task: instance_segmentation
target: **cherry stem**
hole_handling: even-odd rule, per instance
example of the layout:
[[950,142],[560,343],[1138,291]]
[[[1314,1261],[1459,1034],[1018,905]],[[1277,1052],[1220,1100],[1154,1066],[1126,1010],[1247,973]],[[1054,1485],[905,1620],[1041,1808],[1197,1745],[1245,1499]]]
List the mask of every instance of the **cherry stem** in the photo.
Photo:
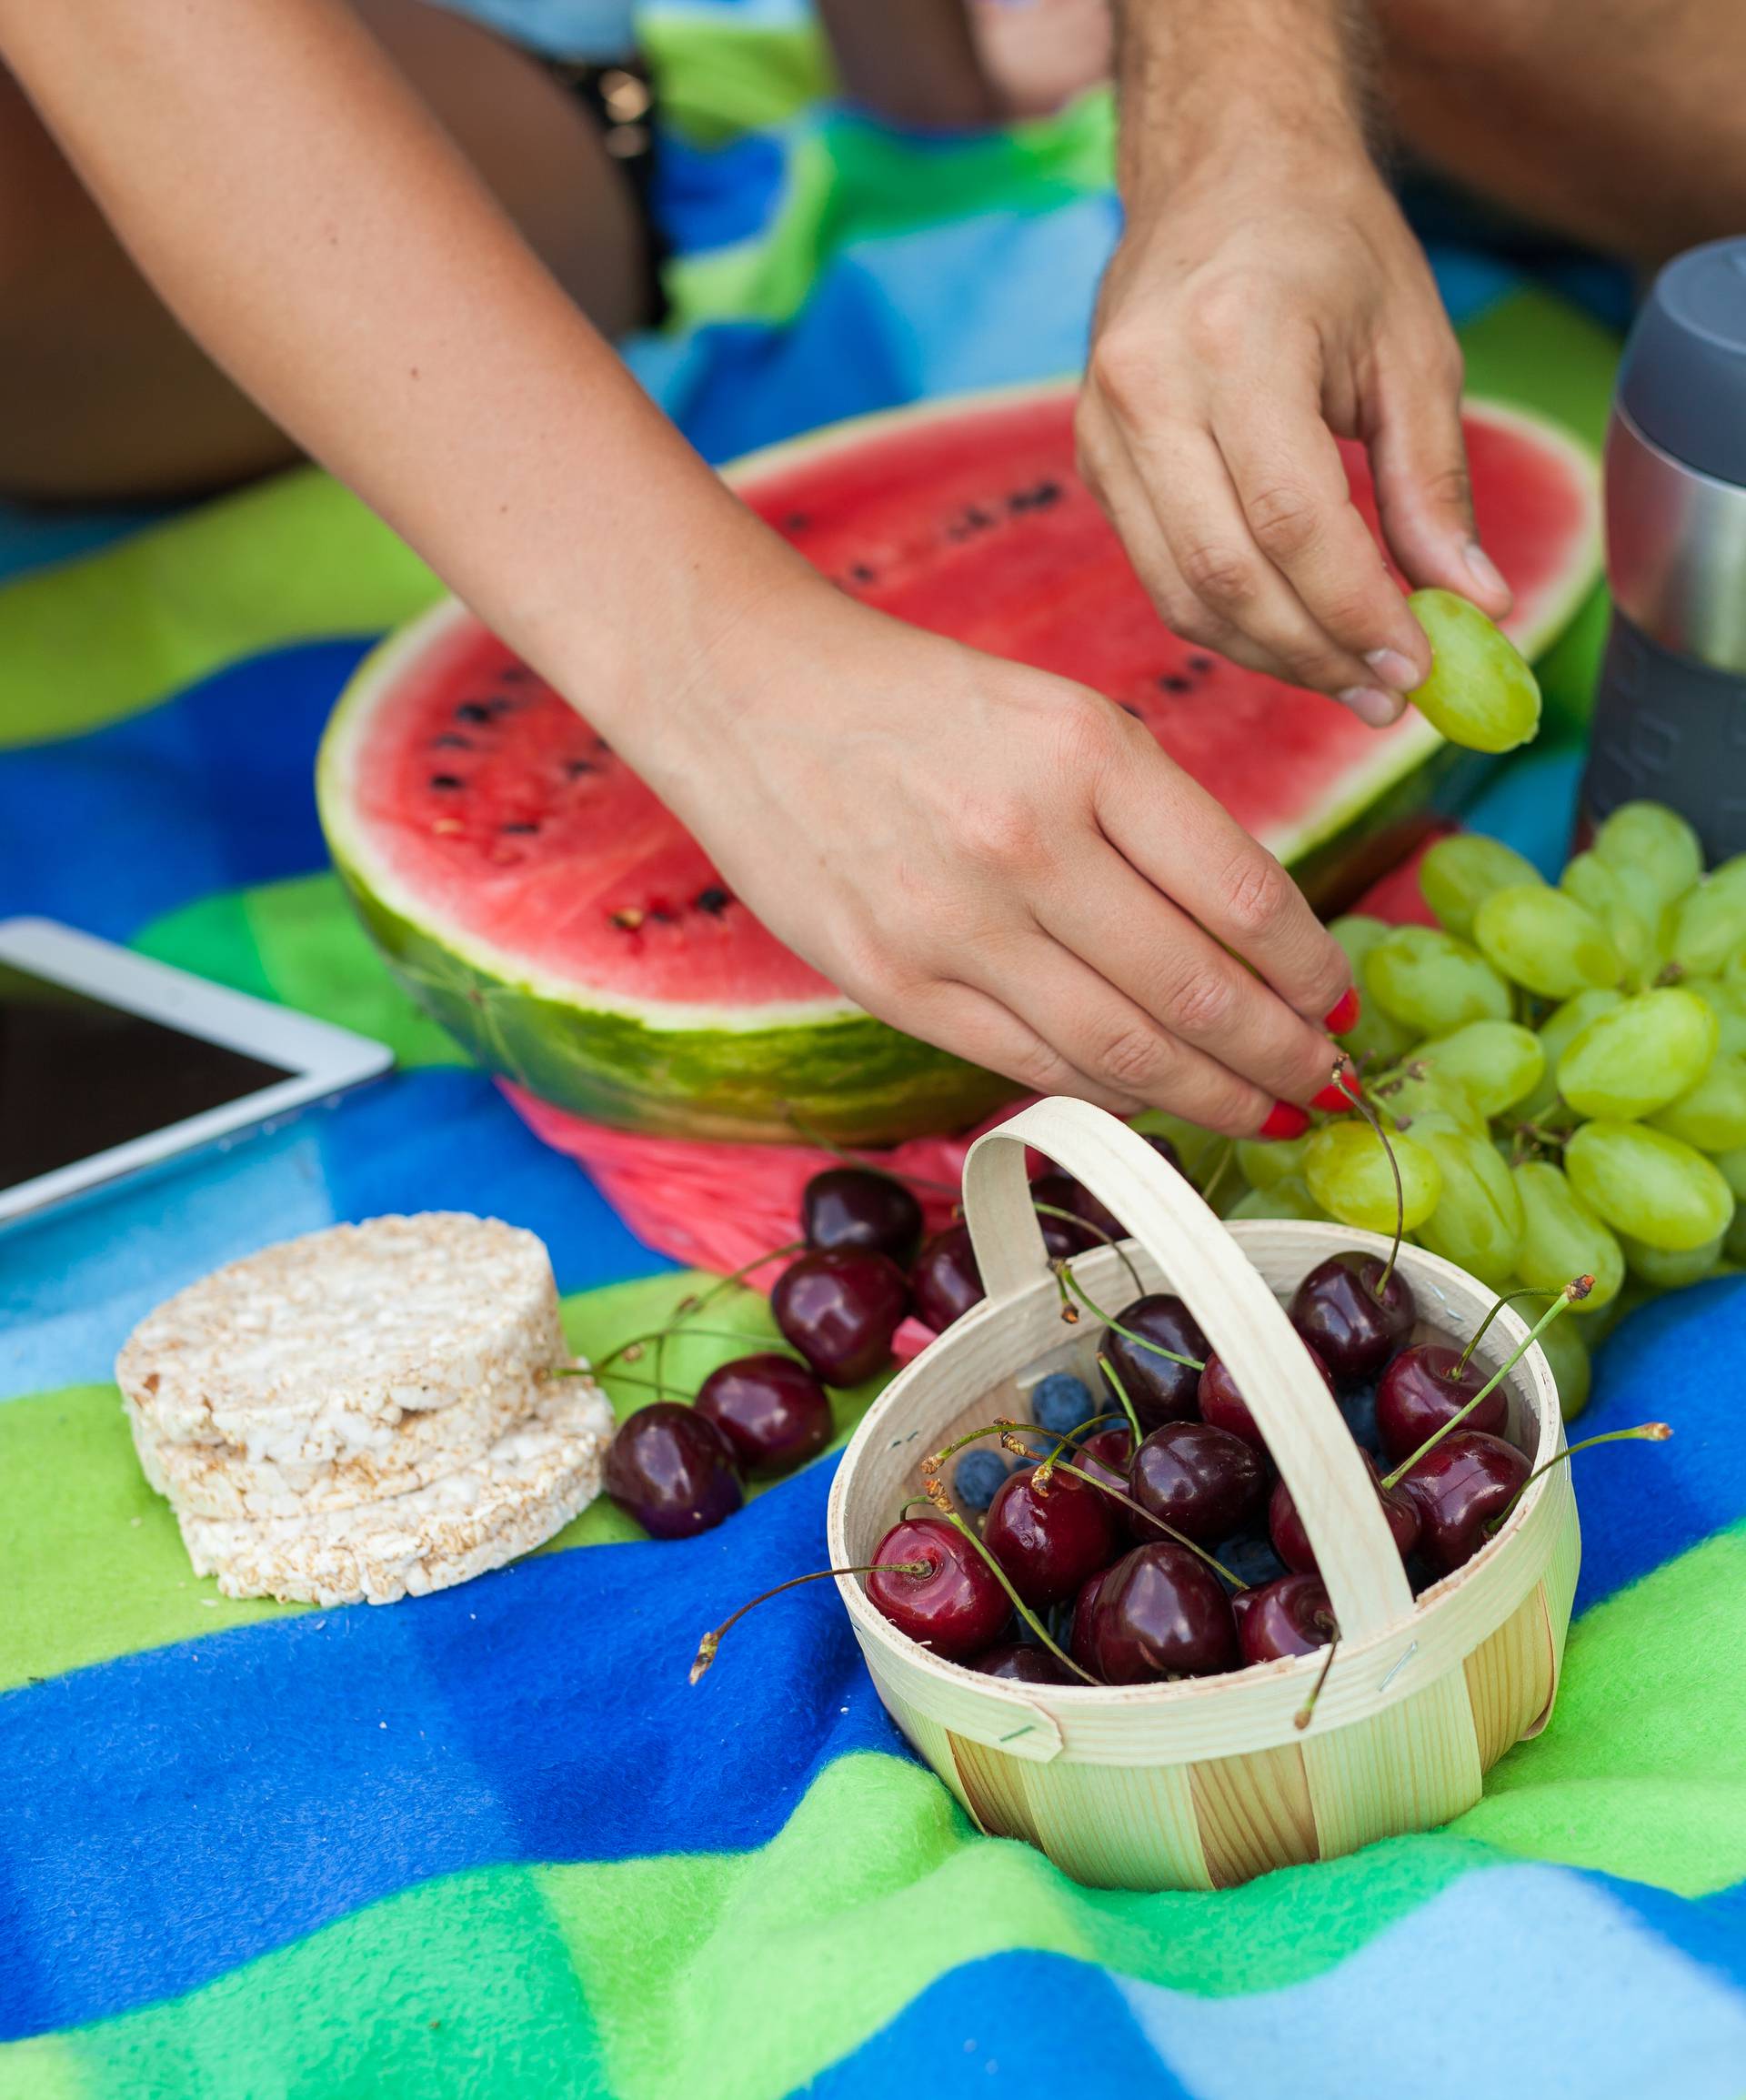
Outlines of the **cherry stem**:
[[1064,1287],[1112,1331],[1118,1333],[1137,1346],[1178,1364],[1201,1372],[1206,1368],[1203,1361],[1172,1351],[1128,1328],[1108,1314],[1093,1301],[1064,1261],[1053,1265]]
[[1115,1249],[1134,1284],[1137,1294],[1143,1294],[1144,1285],[1131,1259],[1115,1238],[1071,1211],[1033,1198],[1032,1208],[1038,1214],[1066,1221],[1092,1235],[1104,1245]]
[[[684,1331],[690,1338],[738,1341],[747,1345],[749,1353],[773,1351],[792,1355],[798,1361],[805,1361],[779,1336],[765,1337],[740,1331],[687,1326]],[[627,1338],[595,1361],[594,1372],[604,1372],[617,1361],[653,1342],[659,1342],[676,1331],[668,1327]]]
[[992,1572],[1023,1621],[1054,1655],[1088,1683],[1099,1685],[1102,1682],[1078,1663],[1076,1660],[1055,1642],[1035,1613],[1023,1601],[991,1551],[956,1509],[942,1501],[935,1503],[943,1517],[967,1538]]
[[1380,1119],[1370,1103],[1363,1099],[1361,1088],[1354,1088],[1348,1084],[1346,1067],[1342,1064],[1335,1069],[1332,1082],[1351,1103],[1354,1109],[1377,1135],[1386,1155],[1394,1184],[1397,1208],[1396,1227],[1389,1258],[1374,1287],[1374,1294],[1380,1301],[1383,1299],[1397,1263],[1404,1233],[1404,1191],[1397,1159]]
[[1046,1438],[1054,1433],[1002,1418],[997,1418],[990,1423],[964,1433],[923,1460],[921,1469],[925,1475],[933,1475],[945,1460],[970,1444],[992,1435],[1004,1439],[1008,1432],[1026,1433]]
[[1553,1468],[1567,1462],[1578,1452],[1601,1444],[1622,1441],[1665,1442],[1674,1434],[1671,1425],[1661,1422],[1653,1422],[1613,1432],[1598,1433],[1568,1446],[1532,1472],[1523,1482],[1501,1511],[1485,1524],[1488,1534],[1493,1534],[1503,1526],[1532,1484]]
[[1211,1206],[1215,1192],[1236,1157],[1237,1142],[1234,1139],[1228,1140],[1212,1172],[1199,1192],[1203,1201]]
[[1446,1375],[1451,1382],[1457,1382],[1465,1372],[1479,1343],[1500,1311],[1518,1300],[1525,1298],[1544,1298],[1548,1293],[1533,1289],[1522,1289],[1499,1297],[1477,1329],[1463,1351],[1454,1369]]
[[808,1143],[844,1161],[911,1187],[957,1198],[962,1193],[960,1188],[943,1181],[898,1169],[827,1137],[787,1102],[784,1106],[791,1121]]
[[1574,1303],[1587,1297],[1594,1285],[1592,1275],[1576,1278],[1559,1293],[1550,1308],[1528,1335],[1472,1398],[1439,1427],[1414,1452],[1382,1479],[1380,1487],[1385,1492],[1397,1485],[1402,1477],[1466,1419],[1486,1399],[1545,1331]]
[[653,1368],[657,1381],[661,1380],[667,1336],[692,1314],[700,1311],[728,1289],[742,1284],[747,1276],[770,1262],[804,1251],[807,1243],[800,1240],[787,1243],[757,1257],[720,1278],[700,1295],[681,1300],[675,1309],[673,1321],[655,1339],[656,1359]]
[[1051,1466],[1120,1502],[1147,1523],[1192,1552],[1239,1592],[1249,1586],[1215,1558],[1213,1554],[1172,1526],[1146,1509],[1129,1494],[1057,1456],[1046,1462]]
[[1137,1451],[1143,1436],[1137,1412],[1124,1383],[1106,1354],[1099,1352],[1097,1358],[1099,1367],[1114,1389],[1129,1421]]
[[1303,1705],[1294,1716],[1294,1726],[1299,1732],[1307,1729],[1312,1718],[1315,1707],[1327,1681],[1340,1639],[1340,1630],[1336,1622],[1332,1626],[1332,1634],[1319,1674]]
[[717,1627],[703,1635],[689,1673],[688,1683],[694,1687],[712,1664],[723,1638],[740,1619],[759,1604],[797,1587],[830,1577],[888,1572],[923,1577],[935,1572],[935,1562],[918,1560],[888,1563],[873,1563],[820,1570],[785,1581],[743,1604]]

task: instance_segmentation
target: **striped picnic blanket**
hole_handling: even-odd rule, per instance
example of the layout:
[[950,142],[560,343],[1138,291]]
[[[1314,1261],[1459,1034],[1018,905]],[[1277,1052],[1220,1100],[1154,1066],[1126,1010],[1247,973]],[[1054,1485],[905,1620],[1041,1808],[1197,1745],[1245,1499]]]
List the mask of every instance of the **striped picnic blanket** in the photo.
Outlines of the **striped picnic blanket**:
[[[312,814],[310,761],[325,713],[367,638],[428,600],[432,579],[346,496],[307,470],[171,519],[6,520],[0,540],[0,911],[43,910],[391,1041],[398,1070],[338,1108],[0,1240],[0,2085],[3,2100],[577,2095],[648,2100],[1079,2093],[1249,2100],[1269,2093],[1737,2100],[1746,2088],[1746,1472],[1737,1433],[1746,1291],[1719,1281],[1639,1312],[1601,1351],[1593,1425],[1667,1417],[1676,1442],[1580,1461],[1586,1562],[1557,1720],[1493,1772],[1482,1804],[1450,1828],[1215,1895],[1086,1892],[1021,1845],[981,1838],[885,1720],[828,1588],[806,1589],[748,1623],[697,1691],[684,1682],[697,1634],[750,1593],[820,1562],[828,1456],[695,1542],[650,1545],[604,1504],[519,1565],[427,1600],[332,1612],[227,1601],[196,1578],[134,1460],[108,1368],[141,1311],[208,1267],[287,1234],[389,1210],[472,1208],[531,1227],[550,1245],[577,1347],[597,1351],[657,1319],[687,1286],[391,988],[337,899]],[[676,329],[634,352],[640,372],[714,457],[840,412],[1072,366],[1114,221],[1103,102],[1001,138],[924,142],[884,133],[831,106],[817,39],[779,0],[651,5],[645,35],[667,85]],[[1447,251],[1437,259],[1480,385],[1561,408],[1591,434],[1607,384],[1605,338],[1496,264]],[[1561,850],[1570,768],[1557,757],[1502,779],[1489,818],[1543,859]],[[732,1349],[692,1341],[672,1359],[681,1376]],[[731,1311],[748,1334],[769,1331],[761,1300]]]

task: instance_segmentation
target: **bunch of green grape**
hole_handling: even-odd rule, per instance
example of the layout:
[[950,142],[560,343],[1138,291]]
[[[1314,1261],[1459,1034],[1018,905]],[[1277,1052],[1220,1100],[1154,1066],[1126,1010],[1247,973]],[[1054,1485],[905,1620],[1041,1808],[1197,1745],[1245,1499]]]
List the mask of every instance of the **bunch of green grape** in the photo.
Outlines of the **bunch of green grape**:
[[[1393,1145],[1409,1236],[1499,1290],[1555,1292],[1578,1272],[1594,1276],[1592,1294],[1545,1338],[1568,1414],[1588,1393],[1583,1332],[1595,1336],[1641,1294],[1684,1286],[1746,1261],[1746,1213],[1736,1221],[1736,1199],[1746,1195],[1746,855],[1705,874],[1696,834],[1669,809],[1641,801],[1617,809],[1552,886],[1510,847],[1473,833],[1436,843],[1421,862],[1420,888],[1439,926],[1394,926],[1360,915],[1334,921],[1364,1000],[1360,1020],[1341,1040]],[[1334,1116],[1291,1142],[1235,1146],[1174,1121],[1165,1124],[1222,1215],[1335,1220],[1386,1232],[1396,1225],[1396,1182],[1375,1131],[1357,1117]]]

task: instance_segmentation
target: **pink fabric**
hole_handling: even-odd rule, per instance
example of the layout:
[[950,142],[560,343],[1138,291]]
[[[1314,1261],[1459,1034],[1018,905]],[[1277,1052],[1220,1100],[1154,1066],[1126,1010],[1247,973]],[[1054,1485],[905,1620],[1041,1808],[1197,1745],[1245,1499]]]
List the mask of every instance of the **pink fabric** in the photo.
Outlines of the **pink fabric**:
[[[633,1231],[649,1246],[686,1264],[717,1273],[732,1271],[798,1237],[801,1191],[811,1175],[839,1161],[829,1151],[807,1146],[748,1145],[644,1137],[599,1125],[544,1103],[509,1081],[498,1081],[512,1104],[541,1139],[581,1164]],[[931,1232],[952,1221],[964,1158],[975,1133],[913,1140],[885,1152],[858,1155],[911,1181]],[[1418,885],[1418,852],[1368,891],[1355,909],[1399,922],[1431,922]],[[932,1336],[912,1319],[898,1331],[897,1354],[905,1361]],[[781,1269],[775,1261],[748,1280],[768,1292]],[[982,1126],[988,1129],[1016,1111],[1018,1103]]]

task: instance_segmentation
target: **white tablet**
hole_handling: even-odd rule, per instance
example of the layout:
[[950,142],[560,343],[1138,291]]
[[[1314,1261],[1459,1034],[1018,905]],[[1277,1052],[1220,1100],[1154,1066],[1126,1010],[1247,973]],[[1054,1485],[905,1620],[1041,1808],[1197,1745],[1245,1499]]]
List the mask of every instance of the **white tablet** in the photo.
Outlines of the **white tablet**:
[[0,920],[0,1225],[116,1178],[161,1164],[191,1149],[236,1137],[380,1074],[392,1064],[392,1052],[377,1042],[197,978],[44,919]]

